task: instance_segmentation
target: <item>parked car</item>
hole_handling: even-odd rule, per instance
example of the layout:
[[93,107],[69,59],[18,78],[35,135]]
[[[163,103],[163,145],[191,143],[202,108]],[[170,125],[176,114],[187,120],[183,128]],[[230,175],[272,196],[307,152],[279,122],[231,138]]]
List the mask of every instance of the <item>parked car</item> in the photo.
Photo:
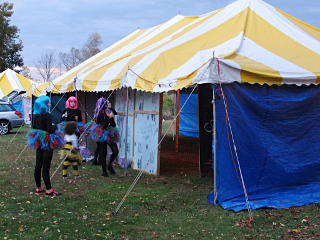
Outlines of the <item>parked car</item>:
[[21,127],[23,124],[24,126],[24,121],[20,112],[15,110],[11,104],[5,101],[1,100],[0,101],[0,135],[4,135],[8,133],[11,129]]

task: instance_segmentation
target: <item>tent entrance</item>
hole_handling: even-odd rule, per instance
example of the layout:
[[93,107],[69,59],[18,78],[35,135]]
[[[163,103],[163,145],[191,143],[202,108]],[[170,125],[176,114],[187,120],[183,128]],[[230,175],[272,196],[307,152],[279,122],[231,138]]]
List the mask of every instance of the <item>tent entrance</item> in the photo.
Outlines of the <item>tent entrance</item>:
[[[202,176],[212,176],[212,88],[210,84],[199,85],[192,93],[193,88],[184,89],[176,92],[172,92],[168,94],[163,94],[163,99],[162,118],[163,116],[162,137],[169,127],[169,130],[161,145],[160,164],[160,174],[171,173],[199,174]],[[172,121],[180,111],[179,116],[172,125]]]

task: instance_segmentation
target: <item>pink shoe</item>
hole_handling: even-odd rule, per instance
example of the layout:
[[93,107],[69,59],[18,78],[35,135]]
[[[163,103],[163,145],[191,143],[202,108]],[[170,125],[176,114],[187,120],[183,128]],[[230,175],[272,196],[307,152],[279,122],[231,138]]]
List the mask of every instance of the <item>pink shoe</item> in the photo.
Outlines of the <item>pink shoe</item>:
[[36,194],[38,195],[45,192],[43,188],[41,186],[40,188],[36,188]]
[[45,195],[50,196],[58,196],[62,195],[62,194],[58,192],[53,189],[52,189],[48,191],[46,191]]

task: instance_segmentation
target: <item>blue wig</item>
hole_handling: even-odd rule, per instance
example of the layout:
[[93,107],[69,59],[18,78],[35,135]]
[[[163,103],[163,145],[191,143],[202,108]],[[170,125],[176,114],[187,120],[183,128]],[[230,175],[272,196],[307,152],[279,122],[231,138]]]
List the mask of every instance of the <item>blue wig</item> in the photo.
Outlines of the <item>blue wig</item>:
[[50,98],[47,96],[39,96],[34,103],[34,109],[33,114],[37,114],[41,115],[45,114],[49,112],[49,104]]

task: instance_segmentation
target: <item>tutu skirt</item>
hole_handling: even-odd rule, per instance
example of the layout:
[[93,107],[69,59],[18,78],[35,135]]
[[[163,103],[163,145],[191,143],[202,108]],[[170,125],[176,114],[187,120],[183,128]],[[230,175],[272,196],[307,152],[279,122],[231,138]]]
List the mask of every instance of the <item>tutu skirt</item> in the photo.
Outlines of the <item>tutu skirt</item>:
[[41,149],[49,151],[54,149],[55,148],[61,148],[64,146],[64,142],[63,133],[59,131],[57,131],[54,133],[50,134],[47,132],[43,130],[37,129],[30,129],[26,135],[27,139],[28,146],[34,149]]
[[88,133],[92,139],[93,140],[97,142],[102,142],[115,143],[119,141],[120,139],[119,129],[116,127],[109,127],[106,129],[105,130],[102,126],[97,124],[93,122],[89,122],[87,126],[88,132]]
[[[78,132],[79,133],[84,131],[85,129],[85,125],[81,122],[76,122],[77,128],[76,132]],[[58,130],[64,133],[64,130],[67,123],[67,121],[64,121],[60,123],[57,126]]]

